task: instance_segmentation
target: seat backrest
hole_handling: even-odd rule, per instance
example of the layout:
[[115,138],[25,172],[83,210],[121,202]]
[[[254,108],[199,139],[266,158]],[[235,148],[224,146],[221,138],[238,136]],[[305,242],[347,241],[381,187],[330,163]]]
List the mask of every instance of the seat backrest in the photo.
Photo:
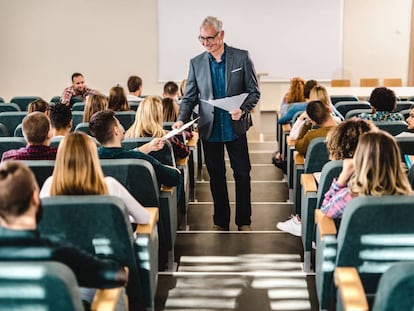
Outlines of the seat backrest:
[[13,103],[6,103],[0,102],[0,112],[15,111],[21,111],[19,106],[17,104]]
[[4,152],[13,149],[18,149],[22,147],[25,147],[27,143],[26,142],[24,138],[20,137],[0,137],[0,158],[1,158]]
[[131,110],[136,111],[137,111],[138,108],[141,101],[128,101],[128,103],[130,107]]
[[[161,150],[150,152],[149,154],[165,165],[169,165],[174,167],[176,166],[175,161],[172,144],[167,140],[164,146]],[[127,138],[122,141],[122,147],[129,150],[134,149],[143,145],[147,143],[153,139],[152,137],[140,137],[136,138]]]
[[399,261],[414,261],[414,228],[413,224],[414,216],[414,203],[413,196],[397,195],[391,195],[389,196],[363,196],[355,198],[348,202],[342,218],[337,237],[337,247],[336,266],[347,266],[356,267],[360,274],[365,289],[367,293],[371,293],[375,292],[379,277],[392,263]]
[[407,137],[397,137],[395,138],[398,145],[400,149],[401,155],[403,158],[405,154],[410,155],[414,155],[414,136],[410,137],[406,136]]
[[92,132],[91,134],[89,127],[89,122],[82,122],[80,123],[76,126],[74,131],[80,131],[85,133],[91,136],[92,136]]
[[400,262],[402,263],[397,263],[391,266],[381,277],[376,294],[372,310],[375,311],[387,311],[410,310],[414,310],[414,262]]
[[159,188],[155,172],[151,164],[147,161],[140,159],[101,159],[100,162],[105,176],[110,176],[116,179],[133,195],[135,199],[143,205],[149,207],[160,207],[159,196]]
[[7,128],[4,124],[0,123],[0,137],[9,137],[9,132]]
[[374,121],[376,122],[372,122],[380,129],[386,131],[392,135],[395,136],[407,130],[407,123],[404,121]]
[[304,173],[309,173],[320,172],[325,164],[329,161],[329,156],[326,145],[326,137],[318,137],[311,140],[308,147],[305,158]]
[[405,109],[398,112],[401,114],[402,114],[405,120],[407,119],[410,113],[411,109]]
[[379,79],[377,78],[361,78],[360,81],[360,86],[363,87],[375,87],[379,86]]
[[402,80],[401,78],[384,78],[383,82],[383,86],[388,87],[401,87],[403,85]]
[[22,127],[22,123],[20,123],[16,128],[14,131],[14,137],[24,137]]
[[325,193],[328,191],[331,185],[334,178],[338,177],[340,173],[342,170],[343,161],[341,160],[333,160],[335,161],[330,161],[326,163],[323,167],[321,172],[321,176],[319,181],[317,193],[317,201],[316,206],[318,209],[321,205],[323,201]]
[[370,102],[362,101],[353,102],[349,101],[346,101],[342,102],[337,102],[335,106],[335,107],[344,117],[350,111],[358,109],[372,109],[371,105],[368,103]]
[[351,83],[350,79],[335,79],[331,80],[331,87],[350,87]]
[[337,103],[341,101],[359,101],[358,97],[353,95],[332,95],[330,96],[331,102],[335,107]]
[[412,109],[410,108],[414,107],[414,102],[412,101],[397,101],[396,106],[396,108],[392,111],[395,112],[399,112],[408,109]]
[[36,100],[42,98],[38,96],[16,96],[11,99],[10,102],[17,104],[20,108],[21,111],[27,111],[27,108],[30,103]]
[[1,96],[0,98],[0,103],[4,103],[5,102],[3,98]]
[[74,103],[71,109],[73,110],[71,111],[84,111],[85,103],[83,102],[78,102]]
[[83,110],[81,111],[72,111],[72,132],[75,129],[78,124],[82,123],[83,119]]
[[37,182],[40,188],[41,188],[43,184],[46,180],[48,177],[52,176],[55,164],[55,160],[26,160],[22,161],[24,163],[31,169],[35,176]]
[[22,123],[23,118],[27,115],[27,112],[23,111],[13,111],[15,112],[9,111],[11,112],[1,112],[0,115],[0,123],[1,123],[6,126],[7,129],[9,133],[9,136],[13,136],[14,132],[14,131],[19,124]]
[[55,196],[42,199],[43,211],[43,216],[39,226],[39,230],[43,236],[50,238],[52,240],[60,240],[69,242],[91,254],[102,254],[114,259],[124,266],[129,267],[129,277],[127,291],[129,299],[136,298],[141,298],[142,294],[141,284],[139,274],[138,259],[133,240],[132,228],[128,218],[127,210],[123,200],[118,197],[102,195],[71,195],[69,196]]
[[358,117],[360,114],[365,113],[369,114],[372,113],[372,109],[370,108],[368,109],[354,109],[347,112],[345,116],[345,119],[349,119],[354,117]]
[[129,129],[129,128],[133,123],[135,119],[136,112],[131,110],[129,111],[115,111],[115,115],[125,130]]
[[61,96],[55,96],[51,98],[50,101],[52,103],[59,103],[61,98]]
[[5,262],[0,262],[0,293],[0,310],[61,310],[65,311],[78,310],[84,310],[79,290],[76,279],[72,271],[65,265],[61,263],[48,261],[32,262],[28,262],[7,261]]

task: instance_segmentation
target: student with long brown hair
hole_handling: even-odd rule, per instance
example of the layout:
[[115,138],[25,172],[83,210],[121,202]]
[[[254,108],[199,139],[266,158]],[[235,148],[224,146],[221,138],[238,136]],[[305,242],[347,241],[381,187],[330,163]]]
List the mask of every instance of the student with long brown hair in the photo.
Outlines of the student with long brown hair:
[[108,102],[107,97],[101,94],[95,94],[87,97],[85,104],[82,123],[83,122],[89,122],[90,119],[94,113],[100,111],[108,109]]
[[403,169],[400,152],[399,148],[394,138],[389,133],[380,130],[363,134],[360,138],[353,159],[345,159],[343,163],[343,168],[338,178],[334,180],[329,190],[325,195],[321,208],[323,213],[332,218],[341,218],[347,203],[353,198],[359,196],[409,195],[413,193],[406,174]]

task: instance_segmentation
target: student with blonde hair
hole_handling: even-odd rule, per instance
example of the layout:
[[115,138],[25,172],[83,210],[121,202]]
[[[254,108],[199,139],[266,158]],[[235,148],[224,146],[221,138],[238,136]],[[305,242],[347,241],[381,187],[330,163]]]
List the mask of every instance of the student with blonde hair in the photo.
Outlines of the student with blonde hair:
[[[137,110],[134,123],[131,126],[125,133],[125,138],[146,137],[162,137],[167,133],[163,128],[163,112],[162,103],[159,97],[155,96],[147,96],[140,104]],[[175,156],[179,158],[185,158],[189,153],[189,148],[175,137],[169,138],[172,144]]]
[[108,109],[108,102],[107,97],[101,94],[95,94],[87,97],[85,104],[82,123],[83,122],[89,122],[90,119],[92,115],[96,112]]
[[112,177],[105,177],[100,164],[96,145],[94,141],[85,134],[81,132],[74,132],[67,135],[61,142],[57,152],[56,161],[53,173],[45,182],[40,193],[40,197],[60,195],[94,195],[107,194],[117,196],[124,200],[125,204],[130,215],[131,222],[139,224],[146,224],[149,220],[149,214],[139,202],[126,190],[122,184]]
[[372,131],[361,135],[353,159],[345,159],[343,163],[343,168],[338,178],[334,180],[329,190],[325,195],[321,208],[323,213],[332,218],[341,218],[347,203],[354,197],[361,196],[407,195],[412,195],[412,190],[406,174],[403,169],[400,152],[399,148],[394,138],[389,133],[380,130],[378,131]]

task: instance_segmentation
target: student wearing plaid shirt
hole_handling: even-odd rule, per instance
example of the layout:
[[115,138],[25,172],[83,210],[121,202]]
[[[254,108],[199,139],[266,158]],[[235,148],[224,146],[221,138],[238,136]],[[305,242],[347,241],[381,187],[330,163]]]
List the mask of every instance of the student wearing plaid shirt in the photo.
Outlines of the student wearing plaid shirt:
[[49,146],[52,134],[48,117],[43,112],[31,112],[22,120],[22,126],[23,134],[28,145],[16,150],[10,150],[3,153],[2,161],[11,160],[55,160],[56,156],[57,148],[51,147]]
[[71,101],[72,97],[81,97],[83,102],[84,100],[85,102],[87,96],[99,93],[95,90],[91,89],[86,86],[84,78],[82,74],[77,72],[72,74],[72,85],[64,89],[60,102],[63,104],[68,105],[72,105]]
[[354,197],[361,196],[408,195],[412,195],[411,187],[406,174],[403,170],[400,162],[401,157],[399,148],[394,138],[386,132],[380,130],[365,133],[361,136],[353,159],[345,159],[343,162],[343,168],[338,178],[334,180],[329,190],[325,195],[324,200],[321,206],[321,211],[330,218],[341,218],[347,203]]

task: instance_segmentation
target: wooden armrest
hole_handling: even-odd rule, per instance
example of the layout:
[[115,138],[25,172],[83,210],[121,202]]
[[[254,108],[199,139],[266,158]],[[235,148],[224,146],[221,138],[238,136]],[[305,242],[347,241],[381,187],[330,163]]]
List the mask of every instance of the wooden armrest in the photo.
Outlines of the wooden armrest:
[[156,207],[146,207],[148,208],[144,208],[150,213],[150,219],[148,224],[138,224],[136,231],[137,234],[146,234],[151,235],[154,230],[153,230],[157,223],[159,219],[159,209]]
[[313,175],[314,174],[302,174],[301,177],[301,183],[305,194],[309,192],[317,192],[317,187],[315,179]]
[[321,239],[323,239],[325,235],[336,235],[337,233],[336,227],[334,221],[323,213],[320,209],[316,209],[315,212],[315,224],[317,224]]
[[368,304],[364,290],[359,275],[357,271],[354,267],[336,267],[334,275],[335,281],[335,285],[338,287],[342,302],[344,311],[366,311],[369,309]]
[[303,155],[298,153],[296,150],[294,153],[294,161],[295,165],[304,165],[305,161],[305,159]]
[[123,291],[124,287],[116,287],[118,288],[102,289],[97,289],[91,306],[91,310],[100,310],[98,311],[105,310],[116,310],[117,303]]
[[199,137],[198,132],[193,132],[193,136],[192,138],[188,140],[187,145],[189,147],[194,147],[196,146],[199,139]]
[[189,158],[188,156],[184,158],[180,158],[176,161],[176,165],[179,166],[186,166],[188,162],[188,158]]
[[282,131],[286,133],[286,132],[290,132],[291,128],[291,125],[288,123],[284,124],[282,124]]
[[165,192],[169,192],[172,193],[174,189],[174,187],[169,186],[161,185],[161,189],[160,190]]
[[286,139],[286,142],[289,147],[294,147],[295,145],[295,143],[296,141],[290,138],[290,137],[289,135]]

